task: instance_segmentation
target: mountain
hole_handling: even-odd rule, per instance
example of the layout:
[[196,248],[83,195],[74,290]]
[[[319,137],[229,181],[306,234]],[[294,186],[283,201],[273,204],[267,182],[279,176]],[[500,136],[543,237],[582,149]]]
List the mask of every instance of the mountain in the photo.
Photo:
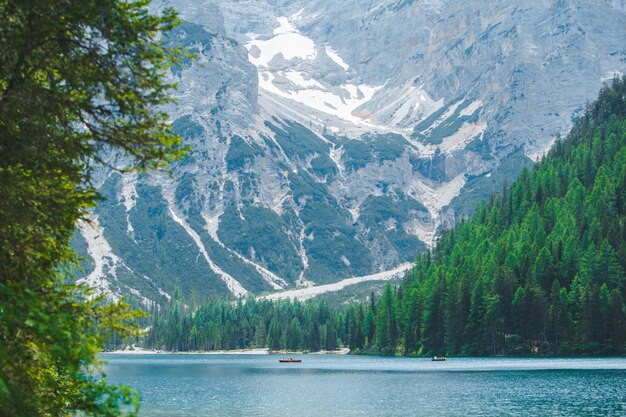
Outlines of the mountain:
[[517,180],[480,206],[471,218],[443,234],[433,250],[418,257],[416,265],[395,290],[388,283],[376,302],[374,292],[366,304],[352,304],[340,309],[330,308],[326,299],[274,301],[250,298],[245,301],[211,300],[189,308],[180,294],[160,310],[154,310],[146,343],[147,348],[174,350],[202,350],[260,348],[315,351],[335,348],[337,339],[353,353],[469,356],[544,354],[573,355],[622,355],[626,347],[626,305],[623,291],[626,279],[626,79],[622,78],[602,90],[598,99],[575,124],[567,138],[557,143],[543,160],[531,169],[524,169]]
[[189,49],[198,55],[172,71],[172,80],[178,81],[177,103],[168,108],[174,127],[194,149],[168,173],[122,175],[103,169],[93,180],[105,199],[88,224],[81,224],[73,246],[86,257],[84,280],[116,294],[133,294],[145,302],[167,300],[178,282],[186,295],[199,297],[269,292],[301,285],[323,284],[391,269],[414,258],[415,254],[433,243],[438,231],[469,215],[479,201],[545,153],[558,133],[565,132],[601,84],[626,68],[626,6],[624,2],[586,1],[526,2],[394,1],[370,2],[297,1],[207,1],[175,0],[154,2],[153,12],[172,5],[179,11],[183,23],[163,40]]

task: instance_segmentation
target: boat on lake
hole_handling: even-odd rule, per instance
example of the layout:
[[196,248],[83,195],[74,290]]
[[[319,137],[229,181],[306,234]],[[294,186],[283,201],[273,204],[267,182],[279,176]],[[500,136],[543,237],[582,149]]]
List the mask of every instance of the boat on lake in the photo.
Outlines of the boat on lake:
[[289,359],[279,359],[279,362],[282,363],[299,363],[303,361],[299,359],[287,358]]
[[435,356],[433,357],[432,357],[431,361],[444,361],[446,360],[444,356],[439,357]]

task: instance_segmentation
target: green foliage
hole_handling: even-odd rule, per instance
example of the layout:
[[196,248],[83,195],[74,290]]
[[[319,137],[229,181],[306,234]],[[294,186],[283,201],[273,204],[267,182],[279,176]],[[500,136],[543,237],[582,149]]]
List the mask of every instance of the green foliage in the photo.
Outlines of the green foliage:
[[[127,213],[134,230],[131,240],[128,235],[126,221],[119,221],[126,218],[125,206],[116,201],[115,194],[116,186],[119,176],[113,174],[108,181],[100,188],[106,198],[97,209],[100,223],[103,227],[105,236],[115,252],[126,254],[125,263],[136,276],[127,278],[135,278],[129,283],[132,288],[144,281],[140,276],[147,276],[166,292],[171,293],[179,281],[185,294],[194,294],[203,298],[215,293],[226,295],[230,293],[223,282],[204,261],[198,262],[199,251],[196,244],[183,227],[172,219],[169,213],[166,201],[162,198],[160,189],[138,181],[136,188],[137,194],[136,205]],[[154,289],[146,289],[148,294],[154,293]],[[124,274],[118,278],[124,280]]]
[[401,135],[391,133],[383,135],[364,135],[358,140],[353,139],[346,142],[343,146],[344,153],[342,155],[341,159],[348,171],[356,171],[360,168],[364,167],[369,163],[376,161],[380,163],[395,160],[402,156],[407,146],[409,145]]
[[199,207],[195,204],[195,200],[196,194],[194,188],[195,181],[196,175],[185,171],[180,179],[175,191],[175,198],[177,203],[181,206],[187,206],[187,211],[199,212]]
[[145,343],[148,348],[161,349],[172,351],[204,351],[228,349],[265,348],[272,350],[306,351],[331,350],[338,348],[338,341],[344,344],[350,337],[349,331],[350,313],[329,307],[324,300],[311,301],[303,303],[289,300],[277,301],[257,300],[250,298],[233,303],[225,300],[213,300],[191,308],[180,298],[176,298],[161,310],[152,312],[152,322]]
[[417,252],[424,248],[424,244],[415,236],[406,232],[403,225],[408,222],[417,214],[421,212],[427,214],[427,209],[419,202],[401,193],[393,197],[388,195],[378,196],[369,196],[363,203],[360,208],[359,223],[369,230],[368,240],[377,240],[377,244],[397,251],[400,261],[412,260]]
[[316,154],[328,154],[329,150],[329,145],[308,129],[298,123],[289,121],[284,121],[278,126],[268,122],[264,124],[275,133],[275,139],[288,157],[291,158],[298,157],[304,159],[307,155]]
[[87,415],[115,416],[121,414],[122,409],[138,411],[139,401],[138,395],[126,386],[109,386],[100,369],[101,362],[96,358],[105,341],[115,333],[122,337],[138,334],[139,329],[134,320],[141,314],[136,311],[132,312],[125,303],[110,304],[102,297],[91,298],[92,294],[85,288],[52,281],[44,288],[33,290],[31,281],[12,281],[0,283],[0,340],[2,344],[0,351],[0,361],[2,372],[0,376],[0,409],[5,416],[60,416],[79,409]]
[[[255,268],[242,260],[233,253],[220,245],[210,236],[206,229],[206,222],[197,210],[189,210],[188,215],[188,223],[199,235],[206,250],[210,258],[224,271],[234,277],[247,289],[253,292],[258,293],[271,290],[271,288]],[[203,289],[200,291],[191,286],[191,293],[195,295],[199,295],[201,299],[206,299],[208,293],[214,294],[213,284],[202,283]],[[223,282],[219,282],[218,288],[223,287]],[[193,283],[195,287],[199,283]]]
[[[457,216],[464,219],[470,217],[482,203],[489,198],[489,196],[500,189],[502,185],[517,177],[524,168],[531,168],[532,162],[524,153],[521,148],[500,161],[496,169],[487,173],[477,176],[468,176],[467,181],[461,194],[453,198],[449,206],[452,208]],[[480,142],[480,138],[474,141]],[[486,142],[487,138],[482,140]]]
[[235,171],[244,167],[246,163],[251,162],[257,156],[262,156],[264,153],[260,147],[251,145],[238,136],[233,136],[225,158],[226,163],[229,171]]
[[283,218],[268,208],[253,206],[244,206],[239,209],[231,206],[227,208],[220,218],[220,225],[218,231],[218,236],[222,242],[250,259],[263,265],[291,282],[295,282],[303,266],[292,237],[289,236],[290,227]]
[[427,209],[419,202],[400,193],[395,199],[389,195],[379,196],[368,196],[360,208],[360,219],[367,227],[373,227],[377,224],[381,223],[391,218],[398,220],[400,222],[405,222],[411,219],[411,212],[421,212],[428,213]]
[[122,406],[129,405],[136,411],[139,399],[129,388],[109,386],[105,379],[94,373],[98,353],[104,345],[105,339],[114,332],[130,334],[136,331],[131,322],[136,314],[124,303],[107,304],[101,297],[92,298],[84,288],[63,283],[69,281],[66,269],[77,261],[69,246],[77,220],[95,205],[97,195],[90,185],[91,161],[100,161],[102,148],[124,158],[107,158],[108,165],[118,165],[118,161],[142,169],[162,167],[183,153],[179,136],[172,132],[166,114],[155,109],[170,101],[168,94],[174,86],[166,82],[164,76],[173,62],[178,62],[179,50],[164,47],[158,40],[159,35],[177,24],[173,10],[166,10],[162,16],[151,15],[147,9],[149,1],[104,0],[87,2],[55,1],[0,2],[0,150],[0,414],[13,416],[120,415]]
[[374,158],[368,145],[363,141],[353,139],[344,144],[343,149],[344,153],[342,154],[341,159],[348,171],[355,171],[366,166],[369,163],[373,162]]
[[326,154],[322,154],[314,158],[311,162],[311,167],[313,171],[317,175],[322,178],[327,177],[332,177],[339,171],[333,160]]
[[[394,353],[398,335],[397,316],[395,298],[391,289],[391,285],[387,285],[384,290],[383,294],[377,309],[375,325],[374,341],[381,353],[389,355]],[[357,325],[359,324],[357,319]]]
[[[336,200],[323,185],[318,183],[304,171],[296,173],[288,173],[294,199],[301,207],[299,212],[300,218],[306,226],[305,233],[310,237],[304,240],[304,244],[309,260],[309,267],[304,275],[308,278],[318,282],[328,282],[339,277],[356,276],[363,275],[371,270],[372,261],[369,252],[363,243],[357,239],[350,213],[341,207]],[[336,254],[343,254],[343,259]]]

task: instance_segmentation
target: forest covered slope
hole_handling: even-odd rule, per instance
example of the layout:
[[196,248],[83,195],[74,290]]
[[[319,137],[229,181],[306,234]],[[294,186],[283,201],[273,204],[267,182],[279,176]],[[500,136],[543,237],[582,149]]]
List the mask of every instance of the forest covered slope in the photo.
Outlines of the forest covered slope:
[[624,311],[624,291],[626,262],[626,87],[624,78],[614,80],[612,86],[603,88],[598,99],[575,124],[566,140],[557,142],[548,155],[532,169],[523,171],[517,180],[477,211],[471,219],[444,234],[433,252],[421,256],[405,283],[378,309],[386,309],[388,316],[378,323],[389,328],[396,321],[398,332],[391,328],[379,347],[382,351],[426,352],[473,355],[534,352],[614,354],[623,353],[626,334],[626,319]]

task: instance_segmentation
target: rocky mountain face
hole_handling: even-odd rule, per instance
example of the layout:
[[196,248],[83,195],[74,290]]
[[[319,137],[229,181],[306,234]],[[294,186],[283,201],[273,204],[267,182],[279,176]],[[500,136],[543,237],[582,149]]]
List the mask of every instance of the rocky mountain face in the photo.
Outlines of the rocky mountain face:
[[390,269],[414,258],[416,252],[433,243],[438,229],[468,214],[482,198],[542,155],[596,94],[603,81],[626,71],[626,5],[624,1],[578,0],[564,1],[520,1],[396,0],[343,2],[330,0],[236,1],[161,0],[153,3],[154,12],[172,5],[184,22],[163,41],[187,47],[198,55],[170,75],[178,82],[177,103],[168,108],[174,127],[194,149],[168,173],[125,175],[102,171],[95,182],[106,199],[95,212],[90,224],[81,224],[73,245],[86,258],[84,280],[116,294],[132,294],[145,301],[162,301],[180,284],[184,292],[198,297],[268,292],[296,286],[327,283]]

